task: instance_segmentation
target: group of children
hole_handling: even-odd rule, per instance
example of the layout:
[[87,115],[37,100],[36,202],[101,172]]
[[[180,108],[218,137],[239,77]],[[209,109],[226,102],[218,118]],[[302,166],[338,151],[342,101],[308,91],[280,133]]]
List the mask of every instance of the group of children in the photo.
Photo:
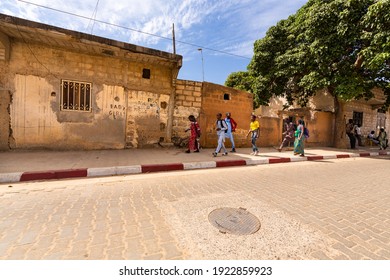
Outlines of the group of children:
[[[223,156],[229,155],[224,143],[226,138],[230,139],[232,147],[231,152],[236,152],[233,134],[237,127],[236,121],[232,118],[231,113],[227,112],[225,118],[222,118],[222,114],[218,113],[216,116],[215,128],[218,139],[218,143],[216,149],[212,154],[215,158],[221,151]],[[294,142],[294,154],[297,155],[304,156],[304,139],[308,137],[308,131],[305,127],[303,120],[299,120],[296,128],[291,122],[286,123],[286,128],[283,141],[279,149],[277,150],[281,151],[283,147],[287,145],[287,143],[293,140]],[[188,149],[185,153],[189,153],[192,151],[199,152],[199,145],[200,129],[195,117],[193,115],[189,116],[190,126],[186,131],[191,130]],[[258,155],[259,149],[256,143],[260,133],[260,125],[256,115],[252,114],[248,132],[246,136],[251,135],[252,155]]]
[[[218,113],[216,116],[215,128],[218,139],[218,143],[216,149],[212,154],[215,158],[221,151],[223,157],[229,154],[224,144],[226,137],[230,140],[232,147],[230,152],[236,152],[236,151],[233,133],[234,133],[237,127],[237,123],[232,117],[230,112],[227,112],[225,118],[222,118],[222,113]],[[190,120],[190,127],[185,130],[191,132],[189,139],[188,150],[186,150],[186,153],[195,152],[199,152],[199,146],[200,128],[194,116],[190,115],[188,119]],[[258,139],[260,126],[256,116],[252,114],[251,118],[250,127],[247,136],[251,133],[252,155],[258,155],[258,148],[256,144],[256,140]]]
[[[229,155],[224,143],[226,138],[230,139],[232,147],[231,152],[236,152],[235,144],[233,134],[237,127],[236,121],[232,118],[231,113],[227,112],[225,118],[222,118],[222,114],[218,113],[216,116],[215,128],[218,139],[218,143],[216,149],[212,154],[215,158],[221,151],[223,156]],[[294,154],[297,155],[304,156],[304,140],[308,137],[308,131],[303,120],[298,120],[297,127],[290,121],[285,120],[284,140],[278,149],[279,153],[289,142],[294,141]],[[190,115],[188,119],[190,120],[190,127],[186,131],[191,131],[187,153],[193,152],[199,152],[199,146],[200,128],[194,116]],[[346,132],[350,140],[351,148],[354,149],[356,145],[358,141],[358,145],[362,146],[362,134],[360,125],[355,125],[351,118],[346,125]],[[252,115],[247,136],[251,135],[252,155],[258,155],[259,150],[256,143],[260,133],[260,125],[255,115]],[[381,150],[386,149],[388,146],[387,134],[383,127],[376,138],[374,130],[368,135],[368,139],[379,146]]]

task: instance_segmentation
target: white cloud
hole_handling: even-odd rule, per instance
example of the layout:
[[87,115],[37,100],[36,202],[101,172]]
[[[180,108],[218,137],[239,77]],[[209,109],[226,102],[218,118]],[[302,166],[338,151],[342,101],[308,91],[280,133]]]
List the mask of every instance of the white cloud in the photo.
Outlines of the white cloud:
[[[14,0],[1,0],[0,12],[27,19],[92,34],[147,47],[168,51],[172,51],[172,24],[175,24],[177,44],[177,52],[187,59],[198,59],[198,46],[230,53],[240,56],[251,57],[253,52],[253,45],[254,41],[264,36],[269,27],[276,24],[280,20],[286,18],[304,4],[307,0],[178,0],[98,0],[67,0],[25,0],[36,4],[67,12],[62,13]],[[225,60],[228,55],[208,50],[207,55],[223,55]],[[93,13],[98,2],[97,13]],[[83,17],[77,17],[70,14],[76,14]],[[97,21],[89,19],[94,16]],[[179,42],[185,42],[190,44],[184,44]]]
[[[8,1],[9,5],[14,7],[14,14],[28,19],[58,25],[59,21],[62,27],[71,27],[79,31],[89,33],[94,25],[94,32],[100,34],[105,32],[112,33],[131,43],[138,44],[155,45],[160,42],[160,38],[129,30],[129,29],[138,30],[147,33],[170,38],[172,31],[172,24],[175,23],[178,40],[207,44],[209,40],[218,42],[218,35],[213,24],[218,21],[221,29],[218,33],[225,38],[226,45],[232,39],[236,40],[240,38],[252,38],[259,35],[262,26],[270,26],[283,14],[293,11],[297,1],[289,1],[267,0],[263,1],[253,0],[243,0],[239,1],[229,0],[173,0],[169,1],[159,0],[118,0],[114,2],[110,0],[86,0],[82,1],[76,0],[68,0],[64,6],[64,0],[28,0],[32,3],[80,15],[84,17],[93,17],[97,2],[98,6],[96,16],[97,20],[129,28],[127,30],[99,23],[93,23],[92,21],[42,8],[14,0],[16,1]],[[193,31],[193,27],[199,30]],[[208,38],[210,32],[212,37]],[[229,31],[229,27],[234,29]]]

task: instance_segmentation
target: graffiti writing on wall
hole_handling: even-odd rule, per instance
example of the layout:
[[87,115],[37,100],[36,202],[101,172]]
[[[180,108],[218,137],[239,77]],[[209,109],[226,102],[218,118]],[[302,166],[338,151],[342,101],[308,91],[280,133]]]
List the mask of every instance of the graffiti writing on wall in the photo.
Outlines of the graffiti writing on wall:
[[115,119],[121,118],[125,117],[125,111],[126,107],[122,105],[110,104],[110,109],[109,114],[110,118],[112,115],[113,119]]
[[134,103],[133,109],[139,112],[139,113],[148,114],[154,114],[159,115],[160,108],[159,108],[157,100],[151,99],[153,98],[148,98],[148,101],[138,101],[135,105]]

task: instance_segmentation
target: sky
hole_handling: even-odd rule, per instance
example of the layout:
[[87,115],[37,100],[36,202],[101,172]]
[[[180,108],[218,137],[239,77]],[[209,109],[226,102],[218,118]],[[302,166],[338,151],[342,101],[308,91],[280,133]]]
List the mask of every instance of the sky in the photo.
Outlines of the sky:
[[253,55],[253,45],[255,41],[264,37],[268,29],[279,21],[293,14],[308,1],[306,0],[114,0],[0,0],[0,13],[9,15],[68,29],[167,52],[173,52],[172,28],[174,24],[176,44],[176,53],[183,56],[183,65],[179,73],[178,79],[210,82],[223,85],[229,75],[234,72],[245,71]]

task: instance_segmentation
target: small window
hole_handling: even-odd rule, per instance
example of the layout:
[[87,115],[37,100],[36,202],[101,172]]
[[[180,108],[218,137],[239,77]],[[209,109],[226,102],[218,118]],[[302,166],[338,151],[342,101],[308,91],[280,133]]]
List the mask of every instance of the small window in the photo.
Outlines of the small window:
[[226,93],[224,95],[224,100],[230,100],[230,94]]
[[61,110],[78,111],[91,112],[91,83],[81,82],[66,80],[62,80],[61,95]]
[[353,114],[353,120],[354,124],[362,126],[363,122],[363,112],[358,112],[354,111]]
[[150,69],[143,69],[143,71],[142,78],[146,79],[150,79],[151,72]]

